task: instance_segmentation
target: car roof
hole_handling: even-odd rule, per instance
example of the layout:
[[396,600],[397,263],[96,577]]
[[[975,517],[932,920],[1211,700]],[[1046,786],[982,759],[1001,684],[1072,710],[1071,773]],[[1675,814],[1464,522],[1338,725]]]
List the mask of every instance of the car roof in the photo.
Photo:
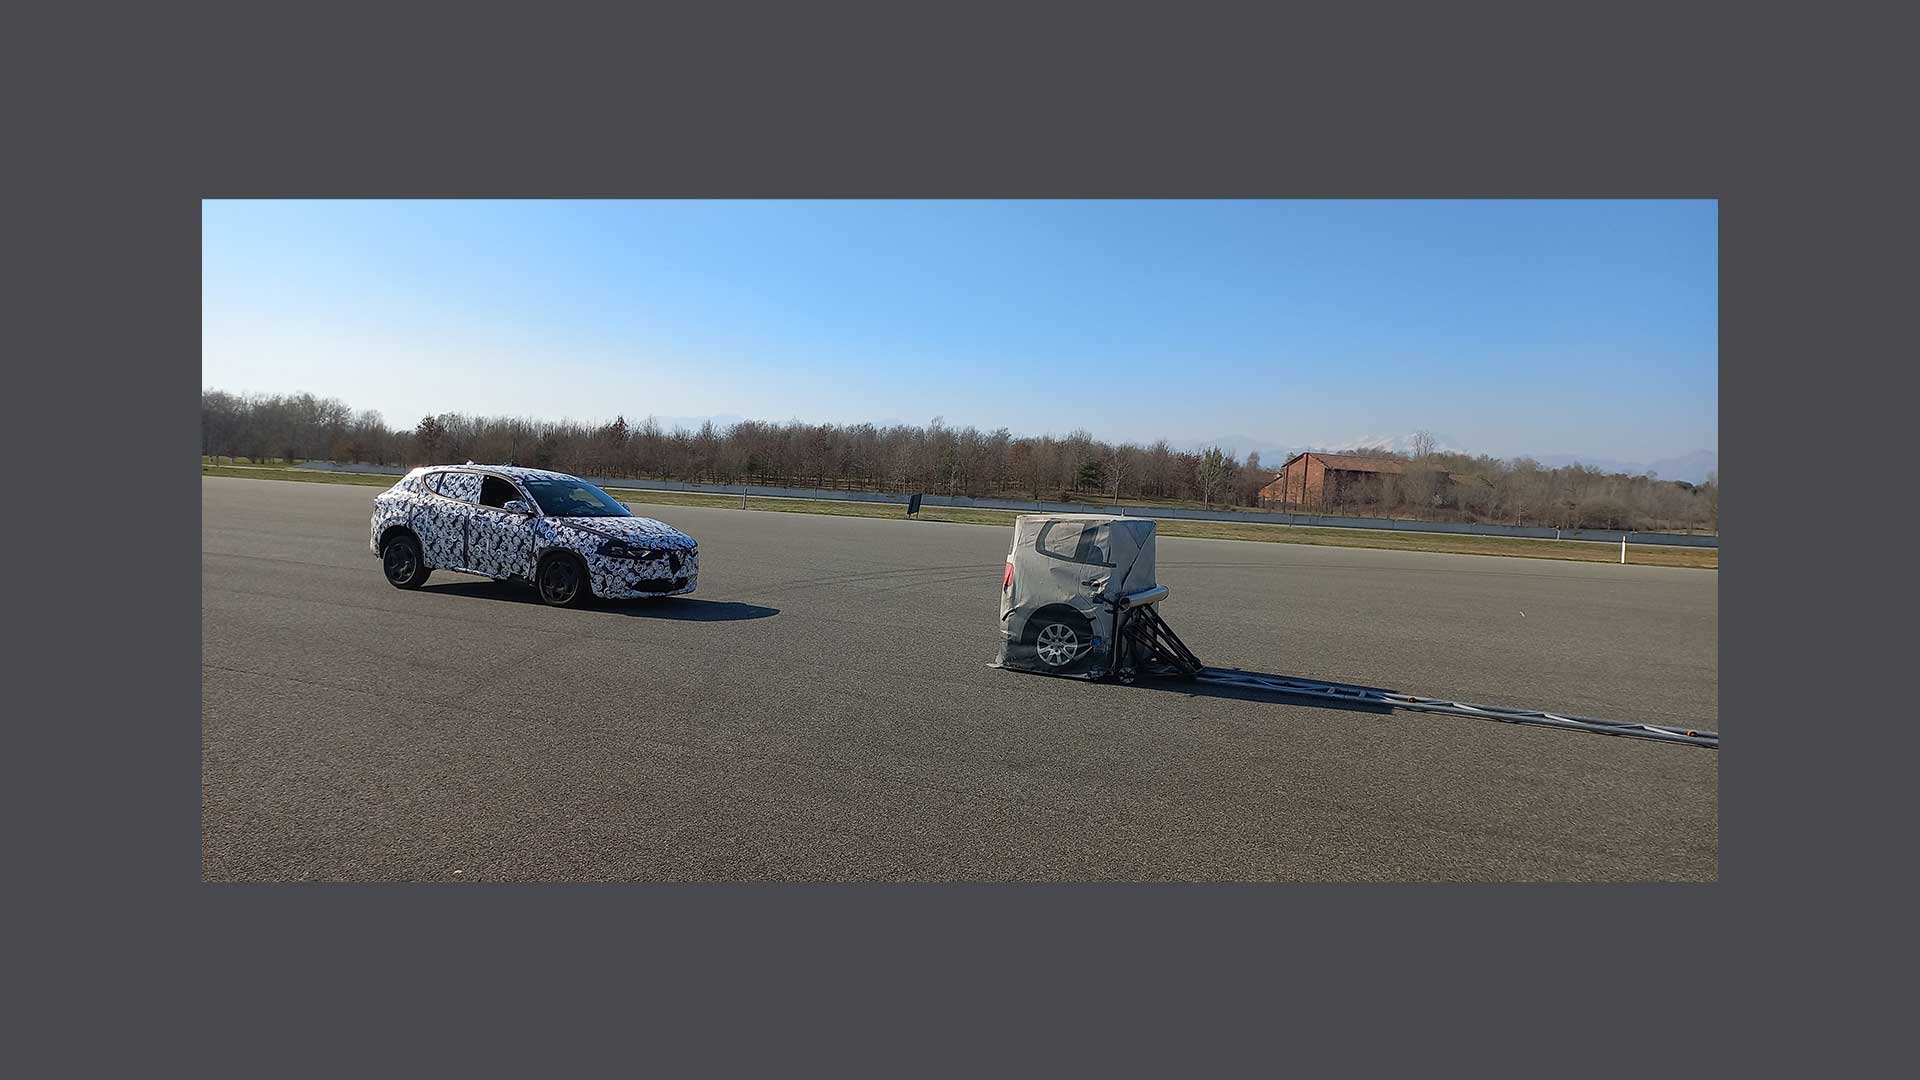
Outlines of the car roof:
[[1152,525],[1151,519],[1090,513],[1037,513],[1018,515],[1019,520],[1039,522],[1088,522],[1132,526],[1136,524]]
[[577,476],[548,470],[508,465],[479,464],[470,461],[462,465],[444,465],[431,467],[430,471],[467,470],[477,470],[496,473],[519,480],[534,479],[544,479],[582,482]]
[[1152,519],[1134,517],[1081,513],[1041,513],[1018,515],[1015,523],[1018,530],[1051,523],[1078,522],[1108,525],[1114,529],[1126,531],[1139,538],[1154,534],[1156,526]]

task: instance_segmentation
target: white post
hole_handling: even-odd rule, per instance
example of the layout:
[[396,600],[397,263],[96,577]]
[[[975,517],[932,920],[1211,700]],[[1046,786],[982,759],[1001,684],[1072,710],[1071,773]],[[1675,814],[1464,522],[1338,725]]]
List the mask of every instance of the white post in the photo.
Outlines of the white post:
[[1626,564],[1627,558],[1627,536],[1623,534],[1621,545],[1621,553],[1620,562],[1622,565]]

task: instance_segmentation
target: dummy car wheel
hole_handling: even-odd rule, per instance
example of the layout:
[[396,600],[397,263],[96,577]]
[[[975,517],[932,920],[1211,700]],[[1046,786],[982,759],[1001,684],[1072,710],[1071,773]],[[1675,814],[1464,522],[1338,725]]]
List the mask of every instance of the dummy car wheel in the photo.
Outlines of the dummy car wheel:
[[542,560],[536,573],[536,586],[543,601],[552,606],[575,607],[582,605],[591,594],[584,565],[571,554],[554,553]]
[[1082,620],[1052,616],[1036,618],[1033,642],[1037,657],[1046,667],[1057,668],[1068,666],[1078,659],[1091,642],[1090,628]]
[[403,589],[417,589],[426,581],[431,571],[424,563],[418,543],[412,536],[400,533],[389,539],[382,549],[382,564],[385,577],[395,587]]

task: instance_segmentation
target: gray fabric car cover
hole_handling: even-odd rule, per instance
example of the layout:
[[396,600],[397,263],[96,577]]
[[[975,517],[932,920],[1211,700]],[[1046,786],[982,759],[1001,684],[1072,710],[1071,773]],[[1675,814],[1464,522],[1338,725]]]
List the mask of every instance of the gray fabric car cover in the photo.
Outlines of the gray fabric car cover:
[[1106,516],[1046,514],[1018,516],[999,608],[1002,639],[995,666],[1088,678],[1101,678],[1110,667],[1114,618],[1111,599],[1154,587],[1155,524],[1152,520]]

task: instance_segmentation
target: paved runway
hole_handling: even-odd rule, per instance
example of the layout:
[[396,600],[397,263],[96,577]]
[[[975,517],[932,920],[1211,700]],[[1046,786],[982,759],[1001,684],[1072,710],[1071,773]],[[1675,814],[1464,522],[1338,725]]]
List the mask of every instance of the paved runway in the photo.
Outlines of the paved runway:
[[[701,541],[701,588],[691,597],[567,611],[543,607],[531,591],[441,571],[417,593],[390,588],[366,545],[373,488],[203,477],[203,873],[208,880],[913,880],[1398,881],[1711,880],[1717,877],[1717,751],[1452,717],[1368,711],[1047,678],[990,669],[1008,528],[636,504]],[[1158,552],[1168,620],[1207,663],[1499,704],[1721,729],[1717,712],[1717,573],[1710,571],[1168,538]]]

